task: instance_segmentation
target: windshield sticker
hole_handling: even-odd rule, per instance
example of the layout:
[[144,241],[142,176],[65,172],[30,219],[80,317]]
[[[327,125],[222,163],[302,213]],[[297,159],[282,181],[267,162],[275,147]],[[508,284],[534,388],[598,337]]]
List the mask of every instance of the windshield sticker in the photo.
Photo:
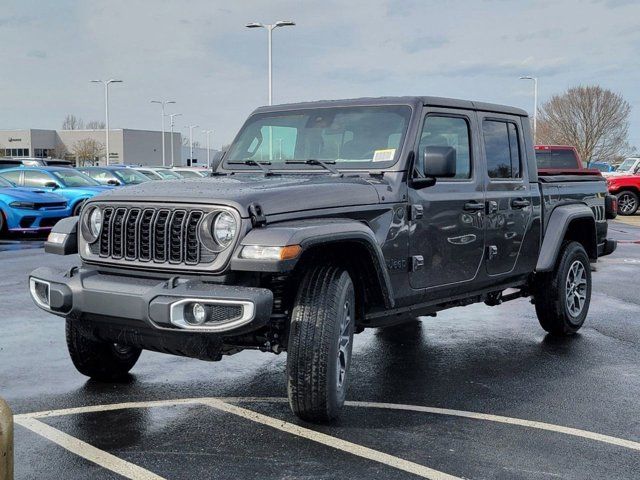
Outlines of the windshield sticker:
[[374,153],[372,161],[375,162],[390,161],[394,159],[396,149],[384,149],[380,150],[375,150]]

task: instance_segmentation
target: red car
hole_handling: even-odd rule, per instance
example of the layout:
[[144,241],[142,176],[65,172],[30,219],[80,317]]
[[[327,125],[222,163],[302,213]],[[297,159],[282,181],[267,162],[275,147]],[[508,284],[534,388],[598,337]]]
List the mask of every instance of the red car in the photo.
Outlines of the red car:
[[575,147],[562,145],[535,145],[536,162],[539,172],[556,175],[564,173],[574,175],[597,175],[601,176],[601,172],[596,169],[586,169]]
[[617,197],[618,203],[618,213],[621,215],[632,215],[636,213],[640,204],[640,175],[623,175],[619,176],[607,177],[607,184],[609,192]]

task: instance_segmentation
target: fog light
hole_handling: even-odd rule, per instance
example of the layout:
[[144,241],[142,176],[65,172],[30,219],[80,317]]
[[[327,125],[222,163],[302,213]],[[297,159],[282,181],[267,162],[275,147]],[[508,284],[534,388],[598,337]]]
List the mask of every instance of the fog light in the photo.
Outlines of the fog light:
[[35,302],[41,307],[46,309],[50,309],[50,286],[48,282],[42,281],[32,278],[30,280],[30,292]]
[[184,310],[187,310],[187,315],[185,315],[185,319],[188,324],[193,325],[200,325],[204,323],[208,317],[207,310],[206,306],[200,303],[193,303],[186,306]]

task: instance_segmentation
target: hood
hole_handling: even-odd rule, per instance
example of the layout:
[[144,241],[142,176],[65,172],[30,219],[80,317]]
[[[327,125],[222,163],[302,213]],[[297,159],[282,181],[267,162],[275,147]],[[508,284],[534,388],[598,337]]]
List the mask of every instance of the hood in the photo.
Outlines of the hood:
[[57,194],[49,193],[41,190],[18,187],[9,187],[7,188],[0,188],[0,195],[4,196],[10,199],[10,201],[21,201],[39,203],[55,203],[66,202],[65,198]]
[[102,194],[98,199],[107,201],[114,200],[159,202],[198,203],[222,204],[236,208],[244,218],[248,216],[248,208],[251,203],[259,203],[266,216],[296,211],[379,203],[379,197],[374,187],[368,180],[361,177],[336,177],[322,174],[300,175],[276,175],[267,177],[249,174],[237,174],[230,176],[186,179],[182,180],[155,182],[146,182]]

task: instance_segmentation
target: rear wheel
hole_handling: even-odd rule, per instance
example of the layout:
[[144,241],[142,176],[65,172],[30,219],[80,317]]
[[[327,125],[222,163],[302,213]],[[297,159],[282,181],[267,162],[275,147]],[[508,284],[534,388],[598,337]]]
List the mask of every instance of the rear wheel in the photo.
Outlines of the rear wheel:
[[638,195],[634,192],[629,190],[625,190],[616,194],[618,202],[618,214],[626,216],[635,214],[640,204]]
[[582,327],[589,309],[591,293],[591,270],[588,256],[583,246],[577,242],[570,242],[564,244],[559,256],[559,260],[553,272],[540,274],[536,280],[535,293],[535,304],[537,316],[543,329],[554,335],[563,336],[574,334]]
[[115,380],[126,376],[137,361],[141,353],[140,348],[109,342],[98,341],[88,337],[79,330],[73,320],[66,319],[66,340],[71,360],[78,371],[83,374],[94,379],[106,381]]
[[311,270],[302,281],[294,305],[289,335],[287,364],[288,390],[289,403],[293,412],[302,419],[310,421],[328,421],[335,418],[344,403],[349,377],[348,373],[351,359],[355,319],[355,293],[352,281],[347,271],[337,266],[320,266]]

